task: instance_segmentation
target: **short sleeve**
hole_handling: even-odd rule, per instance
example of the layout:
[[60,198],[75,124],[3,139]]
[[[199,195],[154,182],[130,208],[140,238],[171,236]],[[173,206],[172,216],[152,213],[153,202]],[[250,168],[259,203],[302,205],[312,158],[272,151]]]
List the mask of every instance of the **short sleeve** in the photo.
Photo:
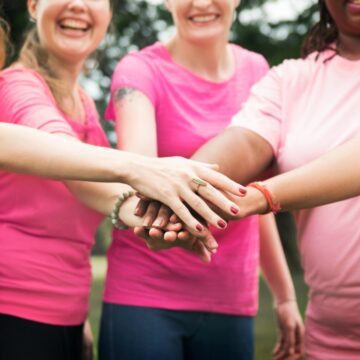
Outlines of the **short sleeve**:
[[138,90],[148,97],[152,104],[156,107],[156,93],[154,83],[154,79],[155,79],[151,65],[149,63],[149,59],[142,58],[141,51],[136,53],[131,53],[124,57],[117,65],[113,74],[111,88],[111,95],[109,103],[105,113],[105,118],[109,120],[115,120],[115,102],[114,95],[117,90],[124,87]]
[[73,130],[59,110],[51,93],[45,82],[33,70],[23,69],[8,69],[0,74],[0,107],[2,114],[1,121],[23,125],[51,133],[63,133],[72,136],[76,136]]
[[245,128],[256,133],[265,139],[272,147],[275,154],[277,154],[280,145],[281,137],[281,130],[283,118],[282,113],[282,94],[281,77],[277,68],[273,68],[256,84],[252,88],[249,98],[243,106],[241,111],[233,117],[230,126],[236,126]]

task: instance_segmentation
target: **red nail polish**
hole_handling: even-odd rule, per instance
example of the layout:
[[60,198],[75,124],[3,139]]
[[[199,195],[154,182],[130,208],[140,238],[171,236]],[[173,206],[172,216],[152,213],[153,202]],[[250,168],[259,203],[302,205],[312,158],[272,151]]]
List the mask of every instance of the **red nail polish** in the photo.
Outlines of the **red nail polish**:
[[196,225],[196,230],[200,232],[203,231],[203,226],[199,224]]
[[225,229],[227,227],[227,223],[223,220],[219,220],[217,223],[220,228]]
[[239,209],[233,206],[231,207],[231,211],[234,215],[238,214],[239,210]]
[[247,192],[247,190],[242,188],[240,188],[239,191],[242,195],[245,195]]

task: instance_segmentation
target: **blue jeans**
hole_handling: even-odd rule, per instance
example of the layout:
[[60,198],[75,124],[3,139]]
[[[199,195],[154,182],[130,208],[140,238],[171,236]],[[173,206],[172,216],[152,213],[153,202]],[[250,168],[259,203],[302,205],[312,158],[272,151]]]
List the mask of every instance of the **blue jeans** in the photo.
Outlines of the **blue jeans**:
[[99,360],[249,360],[253,359],[253,327],[254,321],[253,317],[228,315],[207,312],[166,310],[142,307],[117,305],[105,303],[103,309],[100,333]]

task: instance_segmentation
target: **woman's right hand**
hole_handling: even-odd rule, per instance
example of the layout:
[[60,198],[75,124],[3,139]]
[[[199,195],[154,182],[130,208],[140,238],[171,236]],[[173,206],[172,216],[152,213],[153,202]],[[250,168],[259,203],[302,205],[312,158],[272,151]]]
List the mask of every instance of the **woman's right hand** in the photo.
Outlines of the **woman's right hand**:
[[[154,199],[168,206],[182,221],[187,227],[190,232],[197,237],[206,236],[207,233],[204,226],[193,215],[188,207],[194,210],[202,218],[208,223],[220,229],[226,228],[226,222],[215,212],[209,206],[206,202],[210,203],[224,212],[233,216],[239,212],[238,206],[227,198],[222,192],[227,192],[240,197],[246,193],[246,189],[215,170],[217,166],[203,163],[179,157],[163,158],[144,158],[140,156],[133,163],[134,169],[130,170],[128,182],[132,187],[148,198]],[[198,181],[204,181],[203,185],[199,185]]]
[[[205,263],[211,263],[212,255],[216,253],[217,246],[210,249],[204,244],[208,243],[217,244],[215,240],[207,228],[205,237],[199,238],[186,232],[186,236],[182,236],[182,229],[177,227],[180,224],[168,224],[164,230],[164,231],[157,228],[134,227],[134,234],[144,239],[149,249],[156,251],[178,247],[182,248],[188,251],[193,252]],[[172,237],[167,239],[164,234],[174,233]]]

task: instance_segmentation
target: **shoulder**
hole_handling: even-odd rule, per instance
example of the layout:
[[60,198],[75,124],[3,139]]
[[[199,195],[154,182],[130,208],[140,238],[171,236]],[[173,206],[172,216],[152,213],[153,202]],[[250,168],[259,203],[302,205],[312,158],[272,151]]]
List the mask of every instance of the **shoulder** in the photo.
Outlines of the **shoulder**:
[[32,69],[25,68],[20,66],[12,67],[5,70],[0,73],[0,88],[1,96],[6,95],[7,99],[11,99],[14,95],[18,101],[21,102],[27,99],[42,99],[55,105],[56,103],[49,87],[41,75]]
[[121,71],[126,69],[127,71],[131,70],[138,71],[154,71],[166,58],[166,50],[163,44],[158,42],[154,44],[144,48],[138,51],[133,51],[124,56],[118,63],[116,67],[115,72]]
[[32,102],[37,103],[50,104],[53,106],[57,106],[55,100],[49,87],[41,75],[32,69],[16,66],[18,67],[12,67],[5,70],[0,73],[0,95],[2,103],[5,101],[14,101],[20,104],[24,104],[26,103],[31,104]]
[[245,62],[252,65],[253,66],[264,67],[269,68],[268,63],[264,56],[261,54],[247,49],[235,44],[230,44],[231,48],[232,48],[235,55],[237,61],[241,62]]
[[44,90],[49,91],[48,87],[42,76],[35,71],[34,70],[18,66],[19,67],[12,67],[2,71],[0,74],[0,82],[1,86],[19,86],[24,87],[29,86],[33,87],[34,92],[39,88]]
[[303,83],[307,81],[312,78],[312,74],[317,73],[318,69],[322,64],[321,60],[316,58],[316,56],[310,56],[304,59],[289,59],[285,60],[280,64],[272,68],[271,72],[274,76],[279,77],[283,81],[287,83]]

